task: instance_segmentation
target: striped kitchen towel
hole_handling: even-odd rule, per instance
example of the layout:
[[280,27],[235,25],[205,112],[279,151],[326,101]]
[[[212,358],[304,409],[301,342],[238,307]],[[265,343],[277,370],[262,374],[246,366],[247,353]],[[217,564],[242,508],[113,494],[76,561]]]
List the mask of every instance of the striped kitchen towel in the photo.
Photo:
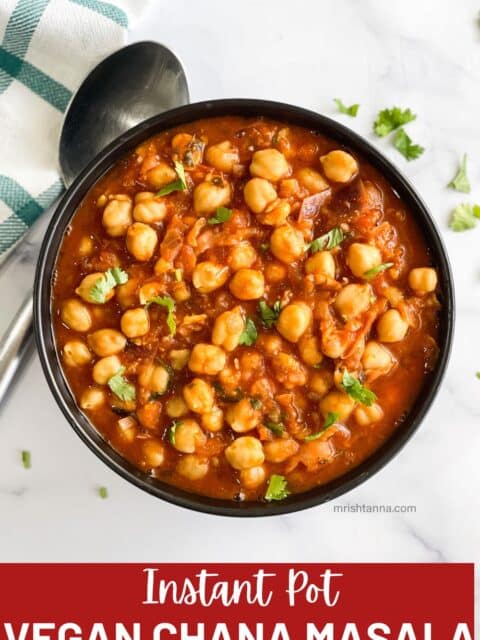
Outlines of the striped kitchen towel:
[[0,0],[0,263],[42,212],[63,190],[57,167],[57,152],[63,113],[73,92],[94,65],[125,43],[129,21],[141,12],[148,0],[116,0],[112,3],[99,0]]

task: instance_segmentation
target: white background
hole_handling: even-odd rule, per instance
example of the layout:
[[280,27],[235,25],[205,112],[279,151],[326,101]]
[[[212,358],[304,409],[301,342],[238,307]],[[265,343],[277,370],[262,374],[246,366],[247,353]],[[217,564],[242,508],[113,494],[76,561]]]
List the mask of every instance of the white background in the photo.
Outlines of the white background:
[[[184,62],[189,79],[192,101],[220,97],[258,97],[291,102],[335,117],[373,141],[409,176],[427,202],[448,246],[456,281],[458,318],[453,356],[444,385],[425,422],[404,451],[377,476],[339,500],[338,504],[415,504],[414,514],[338,514],[330,504],[294,515],[260,520],[233,520],[193,513],[164,503],[136,489],[107,469],[79,440],[66,423],[48,391],[36,355],[18,381],[0,415],[0,561],[474,561],[479,559],[480,523],[478,500],[480,485],[480,382],[474,375],[480,368],[480,229],[456,235],[446,227],[451,208],[464,199],[480,202],[480,30],[477,18],[478,3],[473,0],[384,1],[298,0],[187,1],[153,2],[131,34],[131,40],[154,39],[172,47]],[[427,150],[420,160],[408,164],[392,147],[390,141],[375,139],[371,132],[376,111],[396,104],[410,108],[418,114],[417,121],[408,125],[408,133]],[[24,261],[23,267],[0,274],[2,327],[27,287],[33,270]],[[466,197],[446,188],[463,153],[468,152],[472,194]],[[362,104],[356,120],[336,113],[333,97]],[[33,469],[24,471],[18,455],[21,449],[31,449]],[[109,498],[101,501],[96,491],[99,485],[108,486]]]

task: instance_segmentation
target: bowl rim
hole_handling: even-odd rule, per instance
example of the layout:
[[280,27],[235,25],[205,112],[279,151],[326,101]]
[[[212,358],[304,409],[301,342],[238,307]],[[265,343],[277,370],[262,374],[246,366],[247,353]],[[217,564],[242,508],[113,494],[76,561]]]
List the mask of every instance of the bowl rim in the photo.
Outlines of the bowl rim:
[[[40,250],[34,282],[34,332],[42,368],[53,396],[69,424],[88,447],[115,472],[135,486],[170,503],[196,511],[215,515],[241,517],[261,517],[292,513],[328,502],[352,490],[377,473],[400,452],[419,427],[435,398],[447,367],[451,351],[455,320],[455,299],[452,273],[446,249],[436,225],[423,200],[400,170],[367,140],[342,124],[322,114],[286,103],[251,98],[230,98],[191,103],[159,114],[137,125],[116,139],[94,158],[64,193],[53,215]],[[142,141],[161,131],[201,119],[228,115],[267,118],[304,127],[322,134],[351,149],[380,172],[400,196],[416,220],[438,271],[442,296],[439,332],[440,354],[434,371],[424,385],[412,409],[401,424],[381,447],[357,466],[335,480],[302,493],[293,495],[280,502],[239,502],[223,500],[188,492],[157,480],[136,468],[112,448],[78,408],[61,369],[51,321],[51,289],[54,267],[63,236],[79,204],[96,181],[130,150]]]

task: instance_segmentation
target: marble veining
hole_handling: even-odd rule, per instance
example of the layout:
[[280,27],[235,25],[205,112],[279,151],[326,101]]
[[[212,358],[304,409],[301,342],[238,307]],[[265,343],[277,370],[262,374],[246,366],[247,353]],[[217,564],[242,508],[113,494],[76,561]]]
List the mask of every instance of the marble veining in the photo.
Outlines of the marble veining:
[[[456,282],[458,317],[454,348],[446,379],[435,403],[419,431],[398,457],[372,479],[336,502],[301,513],[272,519],[236,521],[198,514],[165,504],[135,489],[100,463],[67,425],[48,390],[35,356],[20,376],[0,414],[0,561],[473,561],[479,559],[480,513],[477,507],[480,484],[480,381],[474,375],[480,368],[480,342],[477,337],[480,313],[480,229],[457,235],[446,228],[451,208],[463,200],[480,201],[480,29],[477,22],[478,4],[473,0],[465,0],[453,10],[449,0],[392,2],[343,0],[300,0],[296,2],[247,0],[240,3],[206,0],[202,3],[154,1],[131,35],[131,40],[158,39],[174,49],[186,65],[193,99],[239,96],[277,99],[299,104],[337,118],[371,140],[411,179],[433,213],[448,248]],[[0,271],[0,330],[5,327],[31,283],[40,229],[36,229],[36,238],[18,248],[15,256]],[[375,139],[371,126],[377,110],[396,104],[411,108],[419,117],[407,129],[412,138],[427,148],[424,156],[408,164],[386,139]],[[334,513],[334,504],[415,504],[416,513]],[[468,153],[472,192],[469,197],[446,189],[463,152]],[[362,104],[355,120],[335,113],[334,97]],[[22,469],[20,450],[32,451],[32,470]],[[98,498],[97,487],[108,486],[108,500]]]

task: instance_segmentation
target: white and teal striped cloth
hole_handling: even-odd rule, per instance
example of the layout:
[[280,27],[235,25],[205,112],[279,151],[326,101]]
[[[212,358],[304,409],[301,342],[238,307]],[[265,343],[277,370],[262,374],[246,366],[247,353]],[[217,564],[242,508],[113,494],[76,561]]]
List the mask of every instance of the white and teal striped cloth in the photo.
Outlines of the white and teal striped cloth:
[[63,189],[57,169],[58,143],[63,113],[73,92],[94,65],[124,43],[130,20],[139,14],[148,0],[116,0],[112,3],[99,0],[0,0],[0,263],[42,212]]

